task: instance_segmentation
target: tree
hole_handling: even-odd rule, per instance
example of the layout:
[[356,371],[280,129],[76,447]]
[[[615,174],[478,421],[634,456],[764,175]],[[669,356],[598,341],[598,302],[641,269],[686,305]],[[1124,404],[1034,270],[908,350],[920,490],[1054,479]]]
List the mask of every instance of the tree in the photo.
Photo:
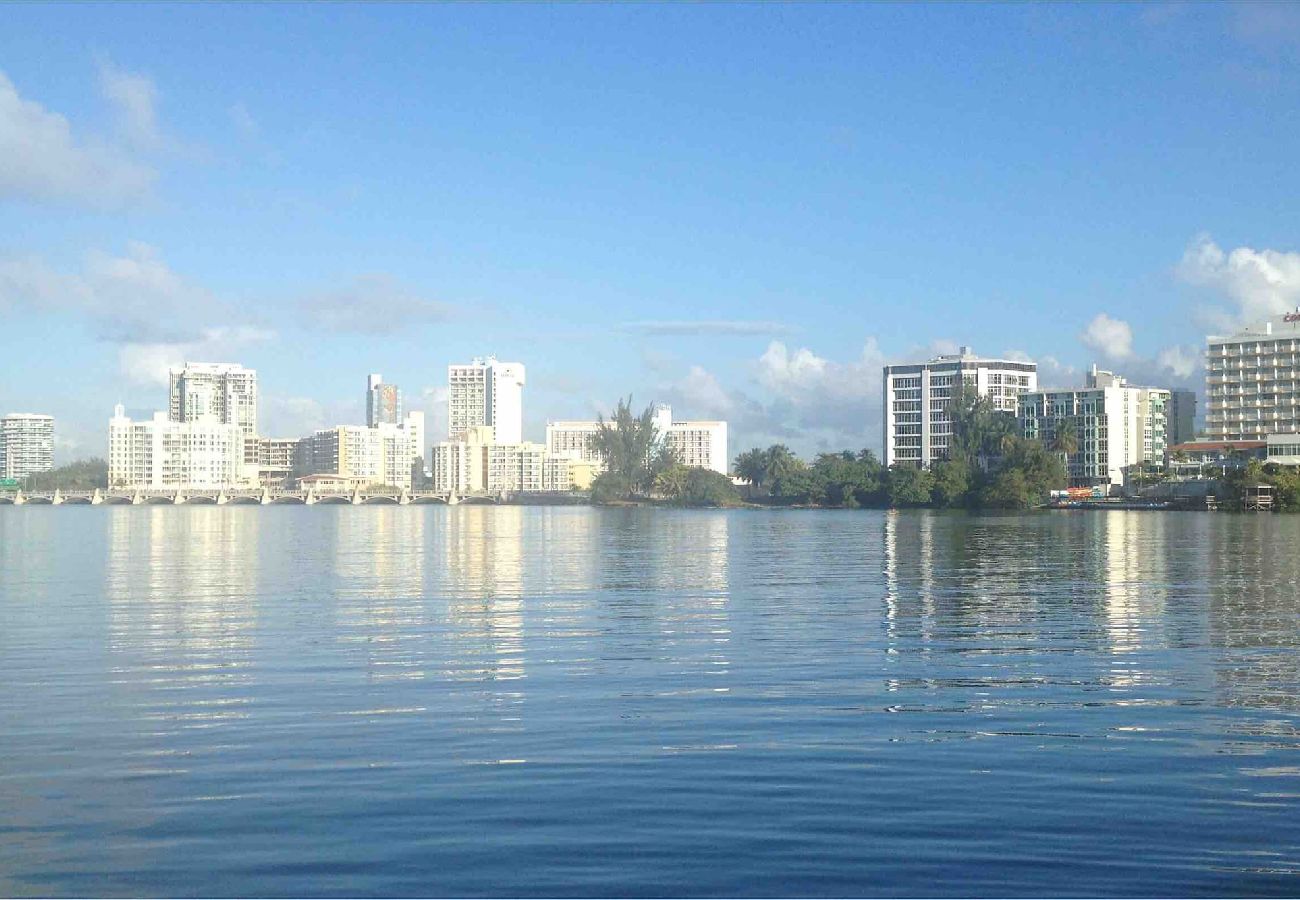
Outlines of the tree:
[[787,474],[772,482],[771,495],[774,501],[785,504],[821,504],[825,499],[824,487],[814,471],[799,462],[798,466],[794,468]]
[[886,489],[889,505],[896,508],[926,505],[930,501],[932,477],[929,471],[904,464],[896,464],[888,470],[886,481]]
[[738,476],[750,482],[755,490],[761,490],[768,480],[767,467],[767,458],[764,450],[760,448],[754,448],[738,455],[735,462],[734,470]]
[[868,449],[855,454],[850,451],[819,454],[812,466],[812,474],[821,486],[825,504],[836,506],[854,507],[876,503],[880,500],[881,486],[881,468],[874,455]]
[[75,490],[90,490],[108,487],[108,465],[102,458],[92,458],[74,462],[49,471],[29,474],[22,482],[23,489],[28,491]]
[[765,451],[764,470],[766,480],[774,482],[788,476],[797,469],[802,467],[803,463],[784,444],[778,444],[770,447]]
[[653,404],[638,416],[631,412],[631,396],[625,401],[620,399],[612,418],[607,421],[603,415],[599,417],[597,429],[592,438],[592,448],[605,466],[602,475],[609,475],[602,485],[602,493],[621,492],[621,499],[627,499],[650,492],[657,475],[673,463],[670,452],[660,445],[653,417]]
[[931,500],[933,505],[943,507],[953,507],[960,506],[967,502],[967,495],[971,488],[971,471],[967,463],[962,458],[937,461],[931,468],[932,477]]
[[676,500],[681,498],[687,490],[690,471],[686,466],[675,463],[659,473],[655,480],[654,488],[657,493],[668,499]]
[[685,468],[686,475],[685,484],[678,501],[685,505],[711,507],[733,506],[739,503],[740,495],[728,477],[716,471],[699,467]]

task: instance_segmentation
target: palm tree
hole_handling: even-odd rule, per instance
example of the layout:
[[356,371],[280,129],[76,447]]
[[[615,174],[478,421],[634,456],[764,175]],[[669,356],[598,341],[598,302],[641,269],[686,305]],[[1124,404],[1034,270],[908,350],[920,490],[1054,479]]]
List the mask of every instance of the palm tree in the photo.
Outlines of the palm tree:
[[736,474],[750,483],[754,489],[761,489],[767,481],[767,464],[765,452],[759,448],[754,448],[738,455],[734,467]]
[[1061,455],[1063,464],[1068,476],[1069,470],[1069,457],[1077,453],[1079,448],[1079,444],[1077,431],[1073,423],[1067,419],[1057,419],[1055,423],[1054,434],[1051,442],[1050,449]]
[[664,497],[676,500],[681,498],[687,489],[690,473],[687,467],[679,464],[674,464],[665,469],[656,476],[654,483],[654,487],[657,492]]
[[787,477],[799,468],[799,461],[786,445],[780,444],[769,447],[765,454],[765,466],[766,482],[775,482]]

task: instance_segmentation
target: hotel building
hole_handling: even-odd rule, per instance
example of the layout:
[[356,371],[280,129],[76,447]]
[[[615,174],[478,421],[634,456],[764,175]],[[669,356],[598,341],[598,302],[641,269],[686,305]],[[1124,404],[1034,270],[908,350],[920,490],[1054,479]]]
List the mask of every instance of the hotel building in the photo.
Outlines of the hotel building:
[[[654,423],[660,442],[672,451],[677,461],[685,466],[704,468],[727,474],[729,462],[727,454],[728,428],[726,421],[673,421],[671,406],[656,403],[653,414]],[[546,450],[551,456],[599,464],[600,460],[592,445],[592,439],[600,425],[597,421],[580,420],[576,421],[557,421],[548,423],[546,431]]]
[[13,413],[0,418],[0,478],[11,479],[21,479],[31,474],[53,469],[54,429],[54,420],[52,416],[39,414]]
[[959,378],[979,395],[989,398],[995,408],[1015,415],[1020,396],[1037,388],[1037,371],[1035,362],[978,357],[966,346],[958,354],[938,356],[924,363],[885,366],[883,371],[884,461],[887,466],[897,463],[927,468],[934,462],[946,458],[952,433],[951,410],[952,385]]
[[413,412],[399,425],[385,423],[374,426],[342,426],[320,430],[299,442],[295,460],[295,472],[299,479],[309,476],[334,475],[348,479],[364,479],[366,484],[381,485],[408,489],[412,488],[412,471],[415,465],[422,464],[423,413]]
[[1270,434],[1300,432],[1300,311],[1276,317],[1227,337],[1209,337],[1206,356],[1206,409],[1204,436],[1209,441],[1265,441]]
[[448,366],[448,439],[452,441],[463,440],[471,428],[489,425],[493,430],[493,443],[516,444],[522,442],[522,390],[525,384],[525,367],[520,363],[503,363],[490,356],[474,359],[469,365],[455,364]]

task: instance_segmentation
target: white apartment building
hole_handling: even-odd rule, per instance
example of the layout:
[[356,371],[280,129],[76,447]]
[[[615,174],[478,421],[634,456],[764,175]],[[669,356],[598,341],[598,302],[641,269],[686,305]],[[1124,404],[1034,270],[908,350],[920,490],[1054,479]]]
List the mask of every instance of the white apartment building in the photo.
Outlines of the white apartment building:
[[492,442],[492,429],[488,426],[479,426],[468,430],[465,440],[441,442],[433,446],[431,453],[432,488],[439,491],[453,491],[458,494],[479,493],[568,491],[572,489],[571,458],[548,455],[545,445],[533,442],[502,444]]
[[1206,408],[1204,438],[1211,441],[1266,441],[1268,434],[1300,432],[1300,314],[1298,310],[1246,328],[1232,336],[1207,338],[1206,369]]
[[164,489],[205,489],[241,486],[243,482],[244,437],[239,426],[220,422],[215,416],[208,415],[184,422],[171,421],[167,413],[157,412],[150,421],[133,421],[125,415],[123,407],[119,403],[109,424],[109,486],[117,488]]
[[884,461],[887,466],[901,463],[927,468],[934,462],[946,458],[952,433],[950,409],[952,387],[955,379],[960,378],[979,395],[989,398],[994,407],[1015,415],[1020,396],[1038,388],[1036,363],[1026,361],[978,357],[966,346],[957,354],[938,356],[924,363],[885,366],[883,372]]
[[1073,426],[1077,443],[1077,450],[1066,458],[1070,487],[1106,486],[1125,483],[1131,467],[1150,462],[1163,464],[1167,443],[1167,417],[1171,391],[1164,389],[1129,386],[1123,378],[1094,366],[1083,388],[1031,392],[1020,397],[1017,416],[1023,435],[1052,447],[1060,424],[1068,422]]
[[493,442],[503,444],[517,444],[522,442],[522,391],[525,384],[525,367],[522,363],[501,362],[490,356],[474,359],[469,365],[455,364],[448,366],[448,440],[464,440],[469,429],[480,426],[493,427]]
[[11,479],[21,479],[33,473],[53,470],[54,420],[50,415],[22,413],[11,413],[0,419],[0,478]]
[[299,478],[314,475],[335,475],[347,479],[366,479],[365,483],[410,489],[412,485],[412,468],[418,462],[422,463],[423,429],[423,413],[409,413],[402,425],[382,424],[375,426],[343,426],[320,430],[299,442],[294,470]]
[[256,445],[250,441],[257,435],[257,418],[258,396],[256,371],[233,363],[218,363],[186,362],[183,368],[169,371],[169,420],[176,422],[187,422],[210,416],[220,423],[237,425],[249,441],[246,446],[245,465],[256,465]]
[[[671,406],[656,403],[653,415],[654,424],[660,441],[673,452],[677,461],[686,466],[704,468],[727,474],[728,468],[728,422],[718,420],[673,422]],[[563,420],[548,423],[546,430],[546,451],[553,457],[598,463],[602,461],[590,442],[600,426],[597,421]]]

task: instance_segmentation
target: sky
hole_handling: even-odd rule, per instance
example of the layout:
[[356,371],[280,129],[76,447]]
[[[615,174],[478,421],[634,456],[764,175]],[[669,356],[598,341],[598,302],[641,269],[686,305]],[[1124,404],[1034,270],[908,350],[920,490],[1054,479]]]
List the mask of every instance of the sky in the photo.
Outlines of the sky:
[[57,462],[104,454],[113,404],[141,413],[166,407],[166,369],[185,361],[236,361],[259,371],[261,433],[284,438],[364,419],[364,380],[373,371],[402,386],[408,408],[426,410],[431,440],[444,438],[446,365],[489,354],[526,364],[525,438],[542,441],[547,419],[593,417],[623,397],[672,403],[676,419],[728,419],[732,452],[780,441],[802,453],[881,446],[881,366],[969,346],[979,353],[1036,359],[1044,386],[1074,386],[1093,362],[1144,383],[1202,389],[1204,338],[1300,305],[1300,4],[784,4],[0,5],[0,410],[54,414]]

